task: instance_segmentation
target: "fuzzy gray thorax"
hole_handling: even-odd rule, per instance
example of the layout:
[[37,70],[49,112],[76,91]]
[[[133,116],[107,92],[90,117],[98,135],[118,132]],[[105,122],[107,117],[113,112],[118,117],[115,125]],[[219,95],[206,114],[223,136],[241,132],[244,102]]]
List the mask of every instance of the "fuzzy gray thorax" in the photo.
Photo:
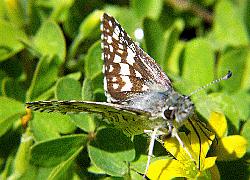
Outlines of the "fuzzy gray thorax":
[[139,109],[150,112],[152,116],[157,118],[160,117],[168,121],[173,121],[175,120],[178,124],[182,124],[184,120],[188,118],[189,116],[193,114],[194,110],[194,105],[189,97],[178,93],[171,89],[168,90],[164,92],[150,91],[137,96],[130,99],[128,103],[129,106],[134,108]]

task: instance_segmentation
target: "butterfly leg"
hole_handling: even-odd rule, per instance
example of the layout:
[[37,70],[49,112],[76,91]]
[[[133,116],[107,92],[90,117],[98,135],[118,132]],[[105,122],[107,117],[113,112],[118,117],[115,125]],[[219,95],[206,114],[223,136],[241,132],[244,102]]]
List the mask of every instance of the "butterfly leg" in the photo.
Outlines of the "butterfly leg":
[[146,166],[144,176],[143,174],[143,178],[146,178],[146,176],[150,163],[151,158],[153,155],[153,151],[155,139],[157,138],[156,135],[157,137],[157,132],[159,128],[160,127],[156,127],[156,129],[155,127],[153,131],[150,131],[146,130],[143,132],[151,132],[150,139],[150,143],[148,153],[148,157]]

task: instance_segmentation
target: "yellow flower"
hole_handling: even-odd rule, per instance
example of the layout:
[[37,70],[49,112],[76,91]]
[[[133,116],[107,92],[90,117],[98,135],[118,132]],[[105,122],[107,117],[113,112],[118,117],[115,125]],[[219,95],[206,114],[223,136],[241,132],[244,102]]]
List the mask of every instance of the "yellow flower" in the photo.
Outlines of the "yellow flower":
[[[155,180],[153,179],[164,180],[171,179],[177,177],[184,177],[190,179],[220,179],[219,171],[215,163],[216,159],[223,160],[230,160],[242,157],[245,154],[246,150],[247,141],[241,136],[237,135],[224,137],[226,134],[227,128],[227,124],[224,114],[212,112],[209,121],[210,126],[212,127],[213,131],[209,130],[203,123],[198,120],[193,119],[188,121],[190,122],[185,125],[191,132],[187,135],[182,132],[178,133],[185,146],[186,150],[181,146],[175,138],[169,138],[164,142],[166,150],[174,156],[174,159],[164,159],[153,162],[150,166],[147,175],[150,179]],[[206,157],[209,149],[211,147],[212,141],[215,137],[213,130],[216,134],[218,139],[218,144],[212,154],[214,157]]]
[[220,113],[213,113],[212,112],[211,117],[209,122],[211,126],[216,134],[216,136],[218,139],[218,145],[216,145],[215,149],[212,153],[217,156],[217,160],[222,161],[226,161],[235,160],[242,157],[246,152],[247,144],[247,140],[242,136],[238,135],[234,135],[226,136],[227,134],[227,123],[226,119],[224,115]]
[[171,138],[167,139],[164,143],[165,148],[174,156],[174,159],[164,159],[153,162],[150,166],[147,175],[150,179],[160,179],[158,180],[165,179],[163,180],[171,179],[177,177],[184,177],[189,179],[202,178],[210,179],[209,177],[213,176],[214,179],[219,179],[219,175],[218,170],[215,164],[216,157],[206,157],[208,151],[212,143],[212,141],[215,137],[215,135],[199,121],[195,121],[195,119],[189,121],[186,126],[191,132],[187,135],[183,132],[178,133],[185,146],[185,148],[182,147],[175,138]]

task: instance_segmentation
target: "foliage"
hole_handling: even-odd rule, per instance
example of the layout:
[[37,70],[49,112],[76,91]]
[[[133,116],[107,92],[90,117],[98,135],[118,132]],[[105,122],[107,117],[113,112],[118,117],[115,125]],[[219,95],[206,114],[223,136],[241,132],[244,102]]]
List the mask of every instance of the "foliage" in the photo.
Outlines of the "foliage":
[[[200,177],[208,179],[221,177],[223,179],[249,179],[249,149],[250,109],[250,5],[249,1],[212,0],[208,1],[185,1],[181,2],[173,0],[142,0],[120,1],[118,5],[97,0],[39,0],[35,1],[13,0],[0,1],[0,137],[0,179],[97,179],[121,177],[131,179],[141,179],[146,164],[148,143],[145,135],[136,136],[132,138],[125,136],[122,132],[104,121],[98,116],[84,113],[79,115],[63,115],[55,113],[43,113],[35,112],[25,109],[25,102],[30,101],[55,99],[104,101],[102,67],[99,24],[101,15],[106,12],[114,16],[135,41],[134,31],[138,28],[142,28],[144,32],[144,39],[139,41],[141,47],[160,64],[162,68],[171,78],[177,91],[185,94],[189,94],[199,87],[210,82],[214,79],[223,76],[229,70],[233,71],[233,76],[230,80],[221,82],[199,93],[192,96],[200,119],[208,120],[217,136],[217,145],[215,140],[210,150],[202,145],[204,153],[201,157],[205,163],[202,171],[189,171],[193,176],[187,176],[169,170],[171,177],[179,176],[194,178],[199,173]],[[154,167],[158,171],[169,162],[173,163],[169,168],[181,169],[186,161],[193,165],[187,167],[187,171],[196,168],[189,159],[181,160],[177,158],[173,160],[159,143],[156,144],[149,175],[153,179],[157,174],[151,173]],[[180,148],[179,144],[170,139],[166,143],[166,149],[176,157],[180,156],[171,149],[171,143]],[[189,135],[181,133],[186,142],[192,140],[194,134]],[[192,142],[190,148],[197,148]]]

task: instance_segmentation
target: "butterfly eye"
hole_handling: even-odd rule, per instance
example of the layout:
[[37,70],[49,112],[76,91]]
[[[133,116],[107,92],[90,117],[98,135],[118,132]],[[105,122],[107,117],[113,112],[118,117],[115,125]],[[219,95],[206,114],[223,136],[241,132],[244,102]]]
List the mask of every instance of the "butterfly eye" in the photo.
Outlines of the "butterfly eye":
[[171,120],[175,118],[175,116],[174,109],[169,108],[165,110],[164,110],[163,114],[165,118],[166,119]]

